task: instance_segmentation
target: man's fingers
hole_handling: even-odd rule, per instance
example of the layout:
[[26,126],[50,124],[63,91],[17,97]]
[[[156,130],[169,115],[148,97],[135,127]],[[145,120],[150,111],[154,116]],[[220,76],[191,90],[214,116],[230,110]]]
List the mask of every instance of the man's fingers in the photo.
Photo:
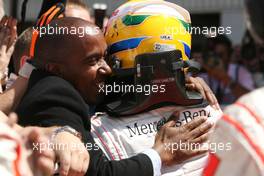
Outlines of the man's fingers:
[[205,93],[206,98],[210,104],[211,105],[216,109],[220,108],[219,107],[217,104],[218,104],[218,102],[214,94],[210,88],[202,78],[197,77],[197,80],[203,88],[203,89]]
[[81,155],[77,152],[72,152],[71,157],[71,162],[69,171],[69,175],[80,176],[80,174],[82,170],[83,159]]
[[59,173],[60,171],[60,176],[66,176],[68,175],[71,164],[71,153],[69,152],[63,152],[63,154],[61,155],[59,159],[60,159],[60,167],[59,171],[60,169]]
[[201,144],[207,142],[209,140],[210,132],[208,132],[202,135],[197,138],[196,138],[190,142],[195,143],[199,144],[197,143]]
[[11,37],[9,33],[10,31],[5,25],[4,27],[0,27],[0,38],[1,42],[0,40],[0,46],[7,45],[9,40],[10,40],[10,36]]
[[11,37],[10,30],[11,29],[7,28],[3,31],[4,37],[2,42],[2,46],[6,46],[6,48],[5,52],[7,52],[7,46],[9,45]]
[[17,20],[12,18],[10,21],[11,21],[10,27],[9,25],[11,31],[10,32],[11,38],[10,36],[10,41],[8,47],[9,48],[14,44],[17,38]]
[[85,173],[87,172],[89,165],[90,160],[89,155],[88,156],[84,161],[82,171],[82,173],[86,174]]
[[198,118],[196,118],[183,126],[182,127],[190,131],[196,128],[202,124],[206,122],[207,118],[208,117],[202,116]]
[[195,89],[195,85],[192,83],[186,83],[185,85],[188,90],[194,90]]
[[44,173],[46,175],[52,175],[54,171],[54,160],[48,157],[38,157],[37,162],[38,169],[37,167],[37,169],[42,171],[42,173]]
[[219,105],[218,101],[214,93],[212,92],[206,92],[206,96],[209,102],[209,103],[214,109],[219,110],[221,109]]
[[7,122],[10,127],[13,127],[17,122],[18,117],[17,116],[15,113],[10,113],[9,117]]
[[13,43],[7,51],[7,57],[11,57],[14,51],[15,47],[15,43]]
[[200,93],[201,93],[204,99],[206,99],[205,93],[203,88],[201,84],[200,83],[197,78],[189,77],[191,78],[189,78],[191,82],[195,85],[195,88],[194,89]]
[[198,77],[194,78],[193,77],[189,77],[187,78],[186,79],[186,85],[187,89],[194,90],[195,90],[202,94],[203,98],[207,100],[212,107],[218,110],[220,109],[217,99],[214,94],[210,88],[203,79]]
[[23,136],[27,138],[29,142],[34,143],[39,143],[40,133],[40,131],[36,129],[32,129],[29,133],[27,132],[26,134],[22,134],[27,136]]
[[7,48],[7,45],[3,45],[1,46],[0,47],[0,51],[1,53],[5,53]]
[[9,17],[5,16],[1,19],[0,26],[0,46],[1,46],[6,43],[6,39],[8,34],[7,31],[8,33],[8,28],[7,24],[8,24]]
[[180,116],[180,111],[184,110],[184,108],[181,108],[173,112],[173,114],[169,117],[168,121],[175,121],[179,120]]
[[6,14],[1,20],[0,23],[0,27],[3,26],[7,25],[8,16],[7,18]]
[[7,26],[10,27],[12,26],[12,22],[13,18],[12,17],[8,17],[7,20]]
[[5,36],[4,29],[5,31],[4,27],[0,27],[0,46],[2,46],[4,41]]
[[164,127],[173,127],[177,124],[176,123],[174,120],[170,120],[172,121],[169,121],[162,126]]
[[8,116],[7,118],[6,114],[4,114],[1,110],[0,113],[0,122],[6,123],[8,120]]
[[213,126],[214,124],[211,122],[208,121],[204,123],[199,126],[196,127],[198,128],[193,129],[190,133],[191,139],[195,139],[195,138],[207,133]]
[[4,21],[0,31],[1,31],[0,38],[2,42],[1,41],[1,45],[7,45],[7,48],[10,48],[12,44],[13,44],[17,37],[17,20],[11,17],[6,17]]
[[199,148],[201,149],[192,150],[190,151],[190,155],[193,157],[198,156],[202,154],[204,154],[208,152],[208,148],[204,149],[205,148]]

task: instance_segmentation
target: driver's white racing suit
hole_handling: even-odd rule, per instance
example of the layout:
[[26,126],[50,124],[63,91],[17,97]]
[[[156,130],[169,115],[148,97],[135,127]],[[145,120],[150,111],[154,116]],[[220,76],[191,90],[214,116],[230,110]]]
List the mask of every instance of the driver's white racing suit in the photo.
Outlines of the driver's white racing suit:
[[[216,121],[222,115],[222,111],[211,108],[211,106],[207,106],[203,107],[190,109],[183,109],[183,107],[165,107],[157,109],[147,112],[127,117],[117,118],[111,117],[104,113],[98,113],[91,119],[92,127],[92,134],[96,142],[110,160],[118,160],[127,158],[132,156],[145,150],[145,149],[152,148],[154,143],[156,133],[158,128],[162,126],[169,118],[173,112],[178,111],[180,112],[180,117],[177,121],[177,125],[175,126],[180,126],[200,116],[207,116],[209,120]],[[168,167],[163,166],[161,171],[162,175],[169,175],[173,176],[184,175],[192,176],[196,175],[201,175],[204,167],[206,165],[208,157],[206,154],[193,158],[181,164]]]
[[264,88],[260,88],[242,97],[235,103],[225,109],[223,117],[219,121],[214,132],[210,141],[220,144],[231,143],[231,150],[221,150],[219,147],[215,154],[211,154],[208,165],[204,171],[204,176],[264,176]]

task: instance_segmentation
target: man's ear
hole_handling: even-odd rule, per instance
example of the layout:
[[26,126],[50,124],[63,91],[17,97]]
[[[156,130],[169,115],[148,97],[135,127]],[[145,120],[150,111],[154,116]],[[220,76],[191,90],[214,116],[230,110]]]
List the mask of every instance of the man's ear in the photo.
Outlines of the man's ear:
[[62,64],[54,63],[50,63],[46,64],[46,65],[45,69],[49,72],[55,74],[59,76],[63,76],[64,71],[62,70],[64,70]]

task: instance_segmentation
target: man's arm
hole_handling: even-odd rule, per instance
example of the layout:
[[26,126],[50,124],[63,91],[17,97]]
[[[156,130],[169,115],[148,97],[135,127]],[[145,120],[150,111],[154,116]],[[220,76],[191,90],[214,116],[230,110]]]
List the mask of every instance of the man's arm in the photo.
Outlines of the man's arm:
[[[90,132],[90,120],[87,115],[88,111],[87,106],[82,98],[76,90],[68,83],[60,78],[54,76],[50,77],[38,77],[33,73],[32,79],[36,79],[29,82],[29,90],[23,99],[17,110],[20,117],[19,121],[23,125],[33,125],[45,127],[54,126],[70,126],[81,133],[83,137],[83,141],[88,151],[91,159],[87,175],[102,175],[117,176],[130,175],[153,176],[154,172],[154,168],[160,170],[161,161],[165,164],[170,164],[183,161],[207,151],[188,151],[186,150],[174,152],[167,150],[164,145],[181,141],[188,143],[195,142],[201,143],[205,141],[207,137],[206,133],[211,128],[211,124],[206,124],[203,118],[199,119],[198,122],[191,123],[181,128],[175,128],[172,123],[161,129],[156,138],[156,142],[153,148],[157,151],[151,149],[147,152],[140,154],[128,159],[119,161],[108,161],[101,150],[95,143]],[[69,162],[75,162],[73,159]],[[156,163],[152,161],[156,159]],[[159,156],[162,156],[160,161]],[[156,172],[157,176],[160,173]]]
[[[87,175],[124,175],[124,173],[134,175],[153,175],[153,169],[151,161],[146,154],[141,154],[130,159],[118,162],[109,162],[103,154],[101,150],[97,147],[90,133],[90,119],[88,119],[88,111],[87,106],[76,90],[68,83],[59,78],[55,78],[47,79],[36,78],[41,81],[31,87],[31,83],[29,83],[29,90],[18,107],[17,112],[20,118],[19,123],[25,126],[29,125],[46,127],[53,126],[63,126],[68,125],[80,132],[83,136],[83,141],[86,145],[86,147],[89,151],[90,157],[91,159]],[[33,77],[34,79],[34,72]]]

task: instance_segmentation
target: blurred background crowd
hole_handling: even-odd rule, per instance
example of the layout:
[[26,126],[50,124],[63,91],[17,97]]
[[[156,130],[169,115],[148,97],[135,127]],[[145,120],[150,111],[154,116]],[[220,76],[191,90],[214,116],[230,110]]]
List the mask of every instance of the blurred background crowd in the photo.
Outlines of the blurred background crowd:
[[[240,97],[257,88],[264,86],[264,48],[255,43],[249,31],[247,30],[243,2],[243,0],[169,0],[191,11],[192,26],[204,29],[217,28],[231,29],[226,33],[216,35],[217,31],[213,31],[209,30],[198,33],[192,34],[192,47],[191,58],[201,64],[201,71],[193,76],[202,77],[212,90],[216,97],[222,107],[233,103]],[[5,73],[0,76],[6,80],[1,79],[2,92],[8,89],[13,81],[15,80],[21,65],[28,59],[23,56],[30,56],[30,46],[32,38],[32,29],[37,19],[53,5],[56,0],[0,0],[0,16],[1,20],[0,25],[0,41],[6,45],[5,51],[7,59],[10,55],[11,59],[7,71],[0,63],[0,74],[4,69]],[[68,0],[65,10],[65,17],[77,17],[96,24],[103,30],[106,25],[108,20],[112,13],[116,13],[115,8],[127,1],[101,0]],[[42,142],[48,140],[39,138],[40,134],[31,128],[21,133],[22,128],[15,126],[17,116],[12,113],[9,119],[5,115],[0,113],[0,115],[6,118],[4,122],[9,125],[1,127],[0,134],[13,129],[20,134],[26,136],[27,141],[22,143],[14,144],[12,150],[17,146],[27,146],[31,142]],[[37,170],[42,167],[45,172],[50,173],[53,169],[45,169],[51,167],[43,161],[36,161],[32,158],[54,160],[54,153],[50,152],[42,155],[35,151],[31,151],[28,161],[33,162],[38,162],[38,166],[31,168],[25,166],[26,170],[32,170],[32,175],[34,175],[34,168]],[[6,26],[11,29],[5,33],[11,37],[5,37],[2,29]],[[19,139],[21,136],[16,133],[12,137]],[[46,133],[50,134],[52,129],[48,129]],[[6,17],[2,18],[5,14],[14,18]],[[16,33],[17,28],[17,39],[15,39]],[[2,146],[6,147],[4,141]],[[26,148],[22,150],[32,150]],[[64,141],[64,137],[60,140]]]
[[[202,70],[199,75],[204,79],[216,95],[220,104],[224,105],[233,103],[240,96],[254,89],[264,85],[264,76],[260,71],[264,66],[262,62],[264,54],[264,50],[252,42],[252,38],[246,28],[243,0],[224,0],[220,1],[214,0],[187,0],[183,1],[175,0],[170,1],[176,3],[191,11],[192,26],[202,28],[206,27],[209,29],[213,27],[220,28],[218,27],[229,28],[229,32],[225,34],[217,36],[210,31],[206,33],[202,32],[193,34],[192,49],[192,58],[200,62],[202,66]],[[76,15],[87,20],[92,21],[102,28],[105,26],[109,17],[117,7],[126,1],[121,1],[103,0],[99,1],[91,0],[70,0],[67,6],[66,12],[66,16]],[[42,4],[40,1],[30,0],[3,0],[5,13],[19,20],[18,29],[18,35],[29,26],[33,24],[35,19],[39,16]],[[10,72],[14,71],[14,66],[10,64]]]

